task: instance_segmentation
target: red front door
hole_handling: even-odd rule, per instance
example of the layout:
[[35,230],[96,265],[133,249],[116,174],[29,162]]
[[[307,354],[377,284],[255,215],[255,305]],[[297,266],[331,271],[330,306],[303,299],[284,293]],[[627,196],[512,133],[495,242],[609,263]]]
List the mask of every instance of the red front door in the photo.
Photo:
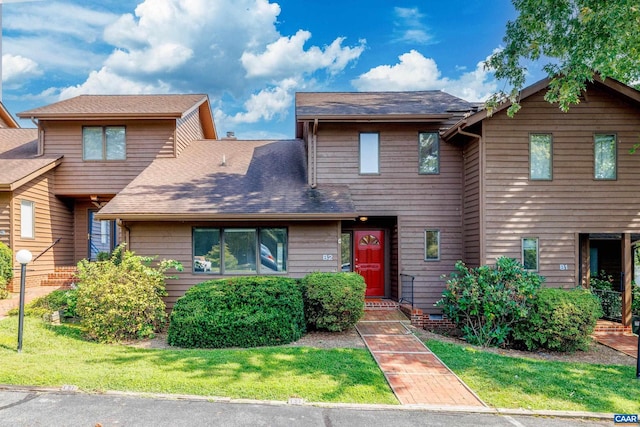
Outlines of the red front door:
[[364,277],[366,284],[366,296],[385,296],[384,287],[385,276],[384,269],[384,232],[380,230],[367,231],[354,231],[354,251],[355,271]]

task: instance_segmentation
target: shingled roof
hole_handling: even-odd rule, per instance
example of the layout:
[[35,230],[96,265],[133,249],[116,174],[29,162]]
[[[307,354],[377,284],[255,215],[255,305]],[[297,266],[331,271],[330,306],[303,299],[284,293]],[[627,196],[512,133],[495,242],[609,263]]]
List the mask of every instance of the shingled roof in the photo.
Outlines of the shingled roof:
[[178,158],[156,160],[98,212],[99,219],[199,219],[203,220],[224,219],[303,219],[352,218],[356,216],[347,186],[335,186],[312,189],[307,184],[304,144],[299,140],[266,141],[205,140],[193,142]]
[[457,113],[475,111],[476,105],[442,91],[430,91],[392,92],[302,92],[296,93],[296,115],[298,120],[321,118],[330,118],[362,116],[370,116],[381,117],[386,116],[390,119],[400,116],[439,116],[448,117]]
[[179,118],[208,100],[207,94],[170,94],[168,95],[82,95],[41,107],[25,111],[16,115],[21,118],[56,119],[66,119],[79,117],[86,118],[91,117],[144,118]]
[[44,156],[40,157],[37,156],[37,129],[24,129],[4,128],[0,130],[0,191],[10,191],[14,190],[23,184],[56,166],[59,162],[62,156],[48,157]]

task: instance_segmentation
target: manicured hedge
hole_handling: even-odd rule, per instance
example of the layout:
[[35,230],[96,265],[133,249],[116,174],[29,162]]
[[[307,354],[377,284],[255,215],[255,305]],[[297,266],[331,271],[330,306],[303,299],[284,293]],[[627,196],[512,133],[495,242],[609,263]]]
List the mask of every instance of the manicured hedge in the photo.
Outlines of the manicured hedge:
[[366,286],[363,277],[356,273],[311,273],[301,280],[307,324],[310,329],[333,331],[341,331],[353,326],[364,315],[364,301]]
[[176,303],[171,314],[168,335],[168,343],[175,346],[205,348],[248,347],[285,344],[299,339],[305,332],[305,326],[302,296],[300,288],[294,279],[279,277],[238,277],[203,282],[191,288]]
[[590,336],[594,329],[597,320],[602,314],[598,299],[588,290],[579,289],[569,290],[545,288],[539,290],[536,297],[533,301],[529,316],[518,324],[514,329],[513,338],[516,343],[520,343],[529,350],[542,348],[559,351],[587,350],[591,341]]

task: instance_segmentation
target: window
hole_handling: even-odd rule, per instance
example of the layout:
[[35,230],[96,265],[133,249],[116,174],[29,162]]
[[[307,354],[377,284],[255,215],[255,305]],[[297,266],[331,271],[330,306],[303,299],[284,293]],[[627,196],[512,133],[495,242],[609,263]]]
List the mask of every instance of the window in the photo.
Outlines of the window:
[[439,230],[425,230],[425,254],[424,261],[435,261],[440,259],[440,234]]
[[21,238],[30,239],[35,239],[35,205],[33,201],[22,200],[21,203],[20,230],[20,234]]
[[617,177],[616,165],[617,167],[617,152],[616,135],[612,134],[596,134],[594,137],[594,178],[600,180],[615,180]]
[[268,228],[193,228],[193,272],[211,274],[264,274],[285,273],[287,269],[287,230],[283,228]]
[[419,135],[419,174],[439,174],[439,132],[421,132]]
[[539,258],[538,247],[538,238],[532,238],[528,237],[522,239],[522,263],[525,269],[527,270],[538,271],[538,262]]
[[360,133],[360,139],[359,151],[360,153],[360,174],[379,174],[379,133]]
[[83,160],[126,160],[126,135],[124,126],[108,126],[104,127],[96,126],[91,127],[83,127]]
[[529,138],[530,170],[530,180],[552,180],[552,134],[530,134]]

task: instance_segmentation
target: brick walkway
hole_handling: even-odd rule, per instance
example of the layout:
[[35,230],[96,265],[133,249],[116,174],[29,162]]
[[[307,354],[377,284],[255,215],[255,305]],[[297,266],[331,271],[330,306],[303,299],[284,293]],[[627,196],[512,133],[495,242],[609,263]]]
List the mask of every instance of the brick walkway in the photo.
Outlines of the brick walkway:
[[638,336],[631,333],[630,328],[624,328],[618,323],[603,320],[599,320],[595,331],[593,334],[594,339],[598,342],[637,359],[638,354]]
[[420,404],[450,406],[482,407],[486,405],[416,337],[411,332],[405,325],[409,321],[399,310],[367,310],[363,319],[357,325],[357,329],[371,353],[383,372],[399,401],[403,404]]

